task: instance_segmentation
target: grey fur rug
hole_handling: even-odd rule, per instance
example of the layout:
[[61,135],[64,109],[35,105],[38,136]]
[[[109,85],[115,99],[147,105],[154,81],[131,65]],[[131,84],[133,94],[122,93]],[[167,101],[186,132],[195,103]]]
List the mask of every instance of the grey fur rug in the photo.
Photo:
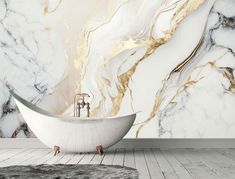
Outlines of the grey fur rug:
[[138,179],[138,174],[137,170],[132,168],[119,166],[105,165],[68,165],[58,164],[56,165],[44,165],[30,166],[32,165],[26,166],[12,166],[1,168],[0,169],[0,179],[36,179],[40,178],[57,179]]

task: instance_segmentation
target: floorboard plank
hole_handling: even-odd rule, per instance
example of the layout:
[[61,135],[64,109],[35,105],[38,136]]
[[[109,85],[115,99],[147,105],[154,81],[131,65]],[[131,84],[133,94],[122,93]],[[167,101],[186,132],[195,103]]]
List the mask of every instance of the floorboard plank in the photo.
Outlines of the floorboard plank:
[[235,149],[217,149],[216,151],[221,154],[235,161]]
[[178,177],[175,171],[174,170],[168,162],[164,156],[161,152],[160,149],[153,149],[153,152],[156,159],[162,172],[163,176],[167,179],[176,179],[176,178],[178,179]]
[[69,164],[78,164],[82,159],[85,155],[84,153],[75,153],[75,155],[66,163]]
[[169,150],[161,150],[161,151],[168,162],[174,170],[177,175],[180,179],[191,179],[193,178],[184,166],[175,158]]
[[219,178],[215,173],[202,162],[201,163],[200,158],[196,158],[196,157],[192,155],[192,153],[184,149],[172,149],[172,152],[173,154],[176,158],[187,170],[193,178],[204,179],[214,179]]
[[41,157],[36,159],[36,160],[32,162],[32,165],[37,165],[44,164],[49,160],[54,157],[54,151],[50,149],[50,152],[45,155]]
[[235,161],[219,153],[212,149],[213,150],[208,150],[204,149],[202,150],[191,150],[196,156],[200,156],[200,160],[203,162],[221,178],[230,179],[234,179],[235,177]]
[[27,149],[8,149],[8,151],[1,154],[0,157],[0,163],[5,161],[6,160],[7,160],[12,157],[14,157],[14,156],[19,154],[26,150]]
[[9,149],[0,149],[0,156],[1,156],[5,153],[9,152]]
[[124,162],[124,166],[134,168],[136,168],[135,160],[134,153],[134,149],[125,149],[125,155]]
[[139,178],[142,179],[149,179],[150,177],[147,165],[145,159],[144,153],[143,150],[139,149],[134,151],[136,152],[134,153],[135,155],[136,169],[138,170],[139,174]]
[[56,162],[54,163],[57,164],[66,164],[74,157],[75,153],[66,153],[65,155]]
[[40,156],[46,155],[50,150],[46,149],[38,149],[36,150],[35,150],[26,157],[25,156],[25,160],[23,160],[16,165],[30,165],[32,162],[34,160]]
[[84,157],[80,160],[79,164],[89,164],[94,157],[95,156],[95,152],[91,152],[93,153],[86,153]]
[[19,165],[35,165],[36,161],[42,158],[51,152],[51,149],[38,149],[38,152],[37,153],[33,153],[34,155],[30,158],[20,163]]
[[107,151],[106,152],[105,150],[103,155],[100,155],[96,153],[94,157],[90,162],[90,164],[101,164],[102,161],[105,155],[105,154]]
[[0,167],[4,167],[9,166],[16,165],[27,159],[31,157],[31,153],[34,152],[38,151],[36,150],[38,149],[28,149],[26,150],[25,150],[18,154],[8,158],[8,159],[0,163]]
[[150,174],[151,178],[156,179],[154,178],[163,179],[166,177],[164,177],[160,168],[157,161],[154,156],[153,151],[150,149],[145,149],[144,152],[145,157],[149,172],[149,176]]
[[116,150],[110,150],[112,149],[109,150],[106,152],[104,157],[101,163],[105,165],[110,165],[114,162],[113,161],[115,154]]
[[124,164],[124,156],[125,152],[124,154],[124,149],[118,148],[120,149],[117,149],[113,160],[112,165],[118,165],[123,166]]
[[51,156],[49,156],[49,159],[42,163],[45,164],[54,164],[60,160],[66,153],[62,152],[58,153],[55,157],[54,154],[51,153]]

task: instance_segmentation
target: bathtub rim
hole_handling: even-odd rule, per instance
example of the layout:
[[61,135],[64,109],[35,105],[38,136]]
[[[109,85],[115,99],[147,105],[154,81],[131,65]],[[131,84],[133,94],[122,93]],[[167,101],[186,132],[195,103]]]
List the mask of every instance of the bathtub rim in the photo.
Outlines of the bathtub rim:
[[63,121],[73,122],[92,121],[102,120],[109,119],[123,118],[127,118],[128,120],[128,117],[133,115],[134,116],[138,113],[142,112],[140,111],[135,112],[128,114],[126,114],[118,116],[100,117],[78,117],[64,116],[53,114],[29,102],[18,95],[12,90],[10,90],[10,92],[14,99],[18,101],[23,105],[30,109],[31,110],[36,112],[42,115],[50,117],[59,119]]

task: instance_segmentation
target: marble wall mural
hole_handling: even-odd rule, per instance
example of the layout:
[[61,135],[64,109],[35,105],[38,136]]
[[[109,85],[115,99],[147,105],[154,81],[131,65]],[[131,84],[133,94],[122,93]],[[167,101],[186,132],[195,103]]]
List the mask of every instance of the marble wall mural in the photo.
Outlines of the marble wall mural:
[[235,77],[235,1],[231,0],[91,0],[85,1],[79,0],[0,0],[0,117],[0,137],[33,137],[32,133],[23,120],[9,93],[9,88],[13,88],[23,97],[35,104],[53,113],[70,116],[73,112],[73,98],[75,93],[84,92],[91,94],[91,112],[93,116],[108,116],[119,115],[139,111],[135,124],[126,137],[153,138],[212,138],[235,137]]

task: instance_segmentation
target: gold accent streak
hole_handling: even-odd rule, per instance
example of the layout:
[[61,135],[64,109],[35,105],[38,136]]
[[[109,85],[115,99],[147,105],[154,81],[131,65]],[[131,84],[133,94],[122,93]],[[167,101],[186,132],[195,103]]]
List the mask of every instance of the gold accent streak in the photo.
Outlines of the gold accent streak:
[[[175,23],[169,30],[165,32],[165,34],[162,38],[156,39],[151,35],[149,41],[149,46],[145,53],[143,57],[138,60],[128,71],[118,76],[118,79],[121,85],[120,85],[117,87],[118,91],[118,95],[114,97],[111,97],[113,106],[111,111],[111,115],[116,115],[120,109],[121,102],[127,89],[128,89],[129,82],[131,78],[135,72],[138,65],[144,60],[154,53],[157,48],[163,44],[164,44],[169,41],[177,29],[179,25],[186,16],[192,11],[196,9],[203,1],[201,0],[195,0],[185,11],[183,15],[179,17],[176,21],[176,25]],[[169,7],[165,8],[167,9],[163,9],[163,12],[166,12]],[[154,105],[154,107],[157,106],[159,105]],[[163,13],[161,12],[161,10],[159,14]],[[175,2],[178,3],[178,2],[179,1]],[[153,29],[153,28],[154,27],[150,28]]]
[[64,0],[59,0],[59,1],[55,8],[54,9],[49,11],[48,8],[49,10],[48,1],[47,4],[45,4],[43,9],[44,15],[55,12],[58,8],[62,2]]

